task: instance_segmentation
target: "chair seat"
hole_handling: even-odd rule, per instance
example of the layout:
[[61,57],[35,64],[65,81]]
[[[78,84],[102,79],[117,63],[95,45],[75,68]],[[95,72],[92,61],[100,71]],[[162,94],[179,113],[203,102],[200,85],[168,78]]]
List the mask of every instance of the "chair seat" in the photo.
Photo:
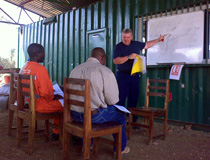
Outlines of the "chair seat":
[[[98,123],[92,123],[92,130],[94,131],[108,129],[115,127],[123,126],[122,125],[121,123],[109,121],[110,122]],[[74,125],[75,126],[83,129],[84,128],[83,123],[83,122],[72,121],[71,120],[70,125]]]
[[150,114],[148,115],[153,114],[155,115],[153,116],[158,116],[165,115],[166,111],[165,109],[157,108],[149,107],[148,109],[144,107],[138,107],[136,108],[129,108],[129,111],[133,114],[139,115],[146,114]]
[[[45,113],[40,113],[36,112],[36,120],[46,120],[50,118],[51,119],[55,119],[59,118],[63,116],[63,112],[59,112]],[[18,112],[19,116],[24,117],[22,118],[26,117],[24,118],[28,117],[29,119],[29,109],[27,108],[23,110],[19,110]]]
[[17,105],[13,104],[12,103],[9,107],[9,109],[16,112],[17,108]]

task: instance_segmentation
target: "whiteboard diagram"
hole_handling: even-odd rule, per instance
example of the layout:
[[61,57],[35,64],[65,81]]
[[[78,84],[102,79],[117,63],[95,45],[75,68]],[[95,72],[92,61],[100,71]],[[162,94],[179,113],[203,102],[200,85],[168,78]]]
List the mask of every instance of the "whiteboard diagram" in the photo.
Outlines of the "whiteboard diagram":
[[178,63],[183,62],[187,64],[199,64],[203,62],[203,57],[204,35],[204,11],[198,11],[194,12],[177,15],[159,18],[155,18],[148,20],[147,31],[147,41],[153,40],[158,38],[161,34],[168,34],[165,38],[164,42],[160,42],[151,48],[147,49],[147,65],[157,65],[163,63]]

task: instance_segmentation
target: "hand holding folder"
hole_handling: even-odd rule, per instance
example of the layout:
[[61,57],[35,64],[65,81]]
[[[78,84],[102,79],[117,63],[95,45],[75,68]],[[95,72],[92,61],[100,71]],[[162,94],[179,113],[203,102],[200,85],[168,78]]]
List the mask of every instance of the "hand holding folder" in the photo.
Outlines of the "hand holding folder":
[[146,73],[146,61],[144,56],[137,55],[135,59],[134,60],[131,72],[131,76],[132,75],[136,73],[141,72],[144,74]]

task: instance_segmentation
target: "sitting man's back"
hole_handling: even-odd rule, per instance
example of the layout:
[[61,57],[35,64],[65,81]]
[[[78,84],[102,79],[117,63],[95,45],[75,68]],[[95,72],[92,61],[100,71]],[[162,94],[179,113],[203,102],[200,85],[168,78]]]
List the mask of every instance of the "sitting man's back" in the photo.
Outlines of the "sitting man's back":
[[[30,44],[27,50],[29,55],[30,59],[20,70],[20,74],[26,74],[35,75],[35,82],[34,80],[35,88],[35,93],[36,97],[35,101],[36,105],[36,111],[42,113],[60,112],[64,111],[62,105],[59,100],[55,100],[54,98],[53,87],[51,81],[49,77],[48,72],[44,66],[38,63],[42,63],[44,61],[45,57],[44,47],[43,46],[39,44],[33,43],[34,44]],[[54,133],[58,135],[58,130],[54,128]],[[54,123],[58,125],[59,121],[54,119]]]
[[[101,48],[93,48],[91,56],[85,63],[81,64],[73,69],[69,77],[72,78],[89,79],[91,83],[91,108],[92,114],[91,118],[93,123],[101,123],[109,121],[114,121],[119,122],[123,124],[122,133],[122,153],[128,153],[130,149],[126,146],[127,141],[125,131],[125,114],[117,109],[112,105],[116,104],[119,100],[119,94],[118,87],[115,76],[111,70],[105,66],[104,65],[106,60],[106,56],[104,50]],[[73,106],[71,107],[71,116],[74,120],[79,121],[83,121],[83,115],[84,109],[79,107]]]

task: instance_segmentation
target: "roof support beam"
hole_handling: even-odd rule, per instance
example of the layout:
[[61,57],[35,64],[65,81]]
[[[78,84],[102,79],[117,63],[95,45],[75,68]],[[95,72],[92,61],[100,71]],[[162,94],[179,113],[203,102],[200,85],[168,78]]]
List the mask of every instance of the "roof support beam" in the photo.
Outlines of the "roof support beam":
[[16,23],[4,21],[0,21],[0,23],[3,23],[16,25],[24,26],[25,24]]
[[22,8],[26,14],[30,19],[33,23],[34,23],[34,22],[30,16],[26,11],[24,8]]
[[[45,16],[33,11],[34,10],[27,9],[26,10],[31,12],[37,15],[38,15],[43,18],[47,18]],[[20,7],[20,5],[16,4],[13,2],[6,0],[5,1],[7,2],[18,7]],[[29,1],[31,2],[33,0]],[[29,3],[29,2],[28,1],[28,3]],[[25,4],[24,3],[24,5],[25,5]]]
[[18,20],[18,24],[19,22],[21,17],[22,9],[23,8],[21,8]]
[[8,14],[1,8],[0,7],[0,11],[1,9],[12,21],[16,23],[16,21]]
[[28,1],[21,3],[20,6],[22,6],[26,5],[26,4],[31,2],[35,0],[28,0]]

